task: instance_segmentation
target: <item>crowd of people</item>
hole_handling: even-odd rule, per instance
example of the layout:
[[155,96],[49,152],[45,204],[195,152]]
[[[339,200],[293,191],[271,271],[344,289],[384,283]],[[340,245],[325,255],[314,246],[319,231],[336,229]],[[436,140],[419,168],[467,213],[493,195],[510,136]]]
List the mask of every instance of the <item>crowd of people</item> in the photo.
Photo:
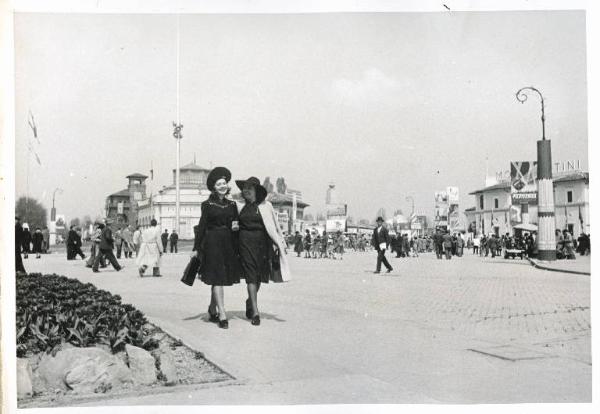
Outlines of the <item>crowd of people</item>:
[[296,231],[294,236],[286,240],[287,244],[294,246],[294,250],[299,258],[304,251],[304,258],[311,258],[315,259],[319,258],[338,259],[342,260],[346,249],[353,243],[343,232],[339,231],[332,233],[323,232],[321,235],[315,230],[311,231],[307,229],[304,236],[300,235],[300,231]]

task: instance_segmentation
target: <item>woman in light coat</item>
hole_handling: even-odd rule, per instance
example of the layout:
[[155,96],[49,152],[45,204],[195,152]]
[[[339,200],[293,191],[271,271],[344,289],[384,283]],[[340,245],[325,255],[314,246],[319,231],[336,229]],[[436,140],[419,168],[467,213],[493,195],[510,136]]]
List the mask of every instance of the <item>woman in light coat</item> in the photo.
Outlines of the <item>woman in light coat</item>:
[[139,253],[136,258],[136,264],[139,269],[139,273],[140,277],[143,277],[146,270],[149,266],[153,268],[153,272],[152,276],[157,277],[161,276],[159,271],[160,265],[161,251],[160,230],[157,226],[157,221],[152,218],[150,227],[142,231],[140,239],[141,239],[141,243]]
[[275,282],[275,283],[287,281],[291,279],[287,257],[287,246],[281,229],[278,223],[272,204],[266,200],[267,191],[256,177],[251,177],[246,180],[237,180],[236,184],[241,190],[245,203],[238,206],[239,214],[239,252],[243,275],[246,281],[248,296],[246,303],[246,317],[251,320],[252,325],[260,325],[260,317],[257,304],[257,294],[261,283]]

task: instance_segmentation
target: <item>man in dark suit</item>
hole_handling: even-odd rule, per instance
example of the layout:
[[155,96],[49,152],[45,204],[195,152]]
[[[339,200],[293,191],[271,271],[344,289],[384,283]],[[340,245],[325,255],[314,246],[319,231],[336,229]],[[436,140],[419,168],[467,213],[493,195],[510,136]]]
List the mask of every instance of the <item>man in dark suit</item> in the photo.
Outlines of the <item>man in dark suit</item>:
[[380,273],[381,269],[382,262],[387,268],[387,273],[391,272],[393,269],[387,260],[385,256],[385,252],[387,248],[390,243],[390,238],[388,230],[383,225],[384,221],[382,217],[377,217],[377,226],[373,233],[372,239],[372,243],[374,247],[378,253],[376,269],[375,273]]
[[115,270],[120,271],[123,267],[118,262],[113,253],[114,241],[110,227],[104,223],[100,223],[98,227],[101,229],[99,248],[99,253],[96,257],[94,261],[92,269],[95,273],[99,272],[98,267],[100,263],[102,256],[108,259]]
[[164,233],[161,234],[161,240],[163,248],[163,253],[167,253],[167,246],[169,238],[168,230],[166,228],[164,232]]
[[433,236],[433,242],[436,255],[437,259],[442,259],[444,250],[443,245],[443,236],[440,230],[438,228]]
[[68,234],[67,243],[67,260],[75,260],[78,254],[83,260],[86,257],[81,248],[82,246],[82,241],[81,236],[78,232],[78,230],[75,226],[71,226]]
[[452,258],[453,239],[450,233],[447,231],[443,236],[443,246],[445,254],[446,259],[449,260]]
[[178,235],[176,231],[177,230],[173,230],[169,238],[170,246],[170,252],[173,253],[178,253],[178,245],[177,247],[178,241]]

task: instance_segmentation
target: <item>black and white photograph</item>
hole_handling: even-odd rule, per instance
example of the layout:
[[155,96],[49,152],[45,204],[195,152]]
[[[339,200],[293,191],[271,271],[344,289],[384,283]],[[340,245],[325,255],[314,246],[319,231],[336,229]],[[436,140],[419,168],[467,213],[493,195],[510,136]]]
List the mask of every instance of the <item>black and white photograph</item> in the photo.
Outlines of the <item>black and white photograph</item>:
[[591,228],[593,203],[590,192],[588,10],[565,2],[497,10],[426,1],[423,8],[307,10],[247,5],[250,9],[197,8],[103,9],[101,0],[87,9],[18,6],[11,12],[14,122],[1,147],[11,153],[9,198],[3,199],[2,322],[2,370],[3,403],[24,412],[41,408],[173,406],[302,406],[352,404],[445,404],[592,403]]

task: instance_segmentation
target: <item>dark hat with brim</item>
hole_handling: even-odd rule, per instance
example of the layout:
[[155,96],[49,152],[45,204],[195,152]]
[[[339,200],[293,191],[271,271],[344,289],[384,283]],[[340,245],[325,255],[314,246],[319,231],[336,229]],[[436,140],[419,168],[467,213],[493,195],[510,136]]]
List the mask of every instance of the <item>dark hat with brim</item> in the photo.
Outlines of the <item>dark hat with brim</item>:
[[256,199],[257,203],[260,203],[266,199],[267,193],[266,188],[262,186],[258,178],[254,177],[251,177],[246,180],[236,180],[235,182],[239,189],[243,191],[243,187],[247,184],[250,184],[254,186],[256,193]]
[[210,191],[214,191],[214,185],[219,179],[224,178],[228,183],[231,179],[231,172],[227,168],[223,167],[215,167],[208,175],[206,183],[207,187]]
[[384,219],[381,217],[377,217],[376,222],[384,222]]

